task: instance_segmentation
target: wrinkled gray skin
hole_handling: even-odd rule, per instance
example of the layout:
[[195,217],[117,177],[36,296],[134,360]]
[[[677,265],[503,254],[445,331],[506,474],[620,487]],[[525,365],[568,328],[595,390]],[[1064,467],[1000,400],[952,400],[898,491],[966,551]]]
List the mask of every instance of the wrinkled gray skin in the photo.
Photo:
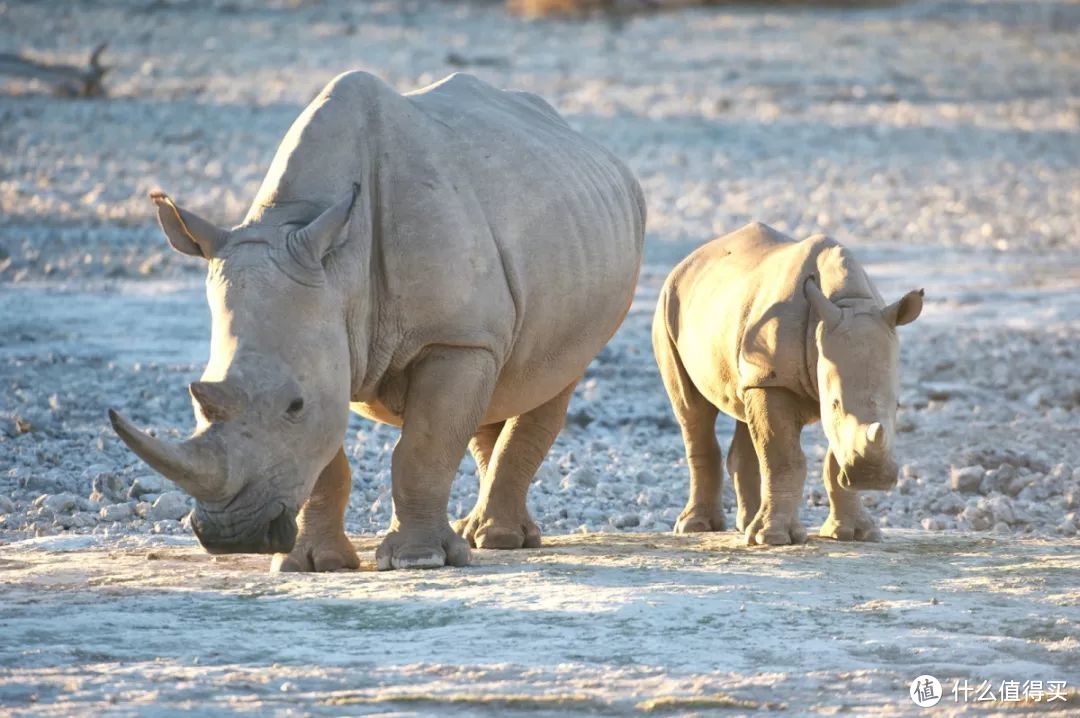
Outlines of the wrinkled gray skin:
[[721,455],[713,427],[720,410],[736,419],[736,429],[727,459],[738,501],[737,525],[749,544],[781,544],[805,542],[806,533],[798,518],[807,468],[799,440],[804,425],[820,420],[830,444],[823,475],[832,510],[820,535],[843,540],[880,540],[880,533],[858,499],[858,490],[891,488],[898,477],[893,449],[899,384],[897,326],[916,320],[922,308],[922,290],[911,292],[888,307],[849,251],[828,237],[817,236],[798,242],[756,222],[700,247],[674,269],[662,289],[653,325],[654,352],[684,439],[691,481],[689,502],[676,523],[676,533],[725,529],[721,502]]
[[[210,359],[201,381],[190,385],[197,422],[195,436],[180,445],[158,441],[111,411],[115,430],[137,454],[197,498],[192,527],[211,552],[269,552],[279,570],[328,570],[359,565],[342,523],[352,479],[342,447],[349,407],[367,417],[403,427],[392,461],[394,517],[375,558],[381,569],[467,564],[470,546],[509,548],[539,545],[539,531],[526,510],[526,488],[561,427],[572,388],[629,311],[640,263],[645,219],[643,196],[633,175],[612,154],[576,133],[541,99],[526,93],[499,91],[465,74],[403,97],[373,76],[353,71],[333,80],[290,128],[242,225],[223,231],[155,192],[160,223],[174,249],[208,260],[207,295],[213,319]],[[451,530],[446,513],[451,481],[468,446],[481,470],[481,491],[475,508]]]

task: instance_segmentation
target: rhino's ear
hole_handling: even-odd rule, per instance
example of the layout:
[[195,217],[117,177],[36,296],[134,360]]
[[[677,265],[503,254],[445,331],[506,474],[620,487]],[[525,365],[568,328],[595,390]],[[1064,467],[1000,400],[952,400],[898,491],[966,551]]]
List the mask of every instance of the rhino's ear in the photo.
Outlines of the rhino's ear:
[[167,194],[160,190],[154,190],[149,194],[157,209],[158,221],[170,244],[175,250],[188,255],[210,259],[223,247],[228,237],[227,231],[200,217],[196,214],[178,207]]
[[842,318],[842,310],[825,296],[817,282],[816,278],[812,275],[804,282],[804,293],[811,305],[828,329],[839,324]]
[[920,289],[906,293],[899,301],[882,310],[884,319],[889,325],[894,327],[910,323],[917,319],[923,308],[924,289]]
[[314,269],[320,266],[323,259],[343,234],[359,191],[359,184],[354,184],[352,190],[343,198],[326,210],[308,225],[289,234],[288,241],[290,254],[302,264]]

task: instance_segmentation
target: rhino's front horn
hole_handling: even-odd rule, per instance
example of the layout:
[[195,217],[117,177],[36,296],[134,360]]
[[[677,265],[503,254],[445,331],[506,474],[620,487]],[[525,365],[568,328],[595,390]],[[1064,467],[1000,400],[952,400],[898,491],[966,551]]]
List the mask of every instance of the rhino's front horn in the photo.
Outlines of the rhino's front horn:
[[869,444],[878,447],[882,446],[884,442],[884,431],[880,422],[873,422],[867,428],[867,439]]
[[225,482],[219,452],[204,439],[196,438],[177,444],[160,440],[143,432],[113,409],[108,412],[114,430],[131,450],[153,468],[182,487],[197,499],[216,498],[221,494]]

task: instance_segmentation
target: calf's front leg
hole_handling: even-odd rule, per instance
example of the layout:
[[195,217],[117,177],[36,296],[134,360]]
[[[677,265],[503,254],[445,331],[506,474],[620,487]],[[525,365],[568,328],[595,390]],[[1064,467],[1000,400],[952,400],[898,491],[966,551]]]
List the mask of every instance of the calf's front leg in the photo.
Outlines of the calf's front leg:
[[819,532],[819,536],[844,541],[860,541],[875,542],[881,540],[881,532],[860,502],[857,491],[852,491],[841,487],[839,483],[840,468],[831,448],[826,457],[823,469],[824,482],[830,503],[830,513]]
[[757,514],[745,530],[746,545],[779,545],[806,542],[806,531],[799,519],[806,473],[806,461],[799,441],[803,424],[803,410],[800,401],[788,390],[776,388],[747,389],[744,396],[747,424],[758,458],[761,476],[761,503]]
[[360,561],[344,530],[344,517],[351,489],[351,470],[342,446],[317,479],[311,495],[301,508],[297,518],[298,532],[293,550],[289,554],[279,553],[272,558],[271,572],[330,571],[344,568],[359,569]]
[[401,434],[392,457],[392,490],[394,509],[390,530],[376,551],[376,563],[379,570],[467,565],[470,561],[469,544],[451,529],[447,516],[447,507],[452,481],[470,439],[477,431],[489,404],[497,374],[494,358],[486,350],[436,347],[409,369]]

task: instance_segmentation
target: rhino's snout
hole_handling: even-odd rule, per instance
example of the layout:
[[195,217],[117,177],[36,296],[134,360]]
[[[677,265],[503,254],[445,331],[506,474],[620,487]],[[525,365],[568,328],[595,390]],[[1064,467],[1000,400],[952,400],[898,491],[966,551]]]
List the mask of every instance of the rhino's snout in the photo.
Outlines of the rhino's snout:
[[276,508],[263,514],[263,518],[252,521],[245,525],[238,525],[212,516],[198,508],[192,514],[191,522],[192,528],[201,545],[211,554],[256,553],[289,553],[294,546],[297,534],[296,512],[279,503]]
[[888,461],[878,464],[864,461],[858,461],[842,470],[839,477],[839,483],[842,488],[850,490],[889,490],[896,486],[898,478],[898,469],[895,462]]

